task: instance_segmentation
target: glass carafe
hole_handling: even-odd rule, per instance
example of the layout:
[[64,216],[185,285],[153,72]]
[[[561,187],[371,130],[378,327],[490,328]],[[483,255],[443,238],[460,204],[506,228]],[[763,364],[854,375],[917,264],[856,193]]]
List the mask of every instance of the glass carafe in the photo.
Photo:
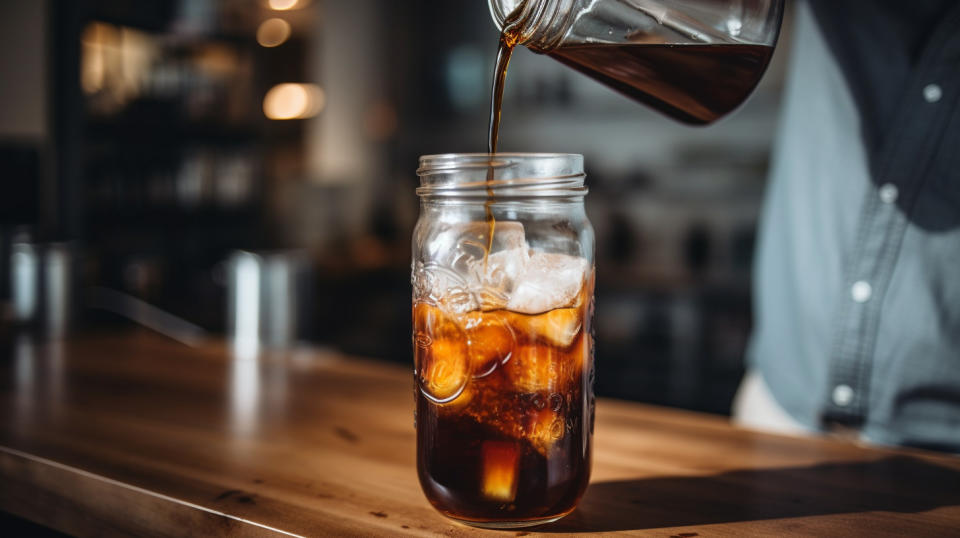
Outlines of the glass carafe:
[[603,83],[680,121],[691,124],[708,124],[737,108],[753,91],[767,67],[777,40],[783,12],[783,0],[489,0],[490,11],[496,24],[510,42],[524,45],[535,52],[545,54]]

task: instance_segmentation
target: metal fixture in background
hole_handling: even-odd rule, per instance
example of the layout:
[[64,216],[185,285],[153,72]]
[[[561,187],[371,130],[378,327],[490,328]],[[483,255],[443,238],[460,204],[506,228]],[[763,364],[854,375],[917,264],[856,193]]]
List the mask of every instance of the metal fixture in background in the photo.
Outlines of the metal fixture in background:
[[227,307],[227,334],[239,356],[253,355],[260,347],[289,348],[296,340],[301,320],[299,313],[300,298],[306,288],[305,281],[306,257],[298,251],[274,251],[262,252],[236,251],[227,261],[228,302]]

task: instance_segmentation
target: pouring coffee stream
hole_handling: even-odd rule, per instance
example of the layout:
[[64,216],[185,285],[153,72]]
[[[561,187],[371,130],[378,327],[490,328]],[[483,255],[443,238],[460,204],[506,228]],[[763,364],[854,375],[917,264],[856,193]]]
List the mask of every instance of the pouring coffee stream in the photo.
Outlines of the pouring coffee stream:
[[497,146],[501,114],[502,100],[506,74],[517,38],[514,29],[508,28],[501,32],[491,90],[491,103],[488,130],[488,152],[492,157],[497,151]]
[[488,129],[488,153],[490,158],[487,176],[487,200],[484,206],[486,219],[489,229],[486,249],[485,249],[483,265],[486,271],[488,258],[494,239],[496,224],[491,205],[494,201],[494,194],[492,189],[495,169],[494,157],[497,151],[497,146],[501,114],[503,91],[505,83],[505,77],[516,41],[515,27],[511,25],[501,31],[491,91],[491,102]]

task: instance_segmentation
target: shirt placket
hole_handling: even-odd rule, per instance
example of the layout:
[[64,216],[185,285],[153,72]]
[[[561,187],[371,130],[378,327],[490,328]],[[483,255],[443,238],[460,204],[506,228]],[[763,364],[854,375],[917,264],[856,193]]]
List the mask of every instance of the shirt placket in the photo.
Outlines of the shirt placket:
[[858,225],[857,240],[850,257],[844,284],[845,297],[841,300],[828,378],[827,400],[823,405],[822,418],[825,426],[859,426],[867,419],[874,346],[880,322],[885,294],[896,265],[901,243],[909,222],[907,216],[925,182],[949,115],[942,108],[946,77],[956,78],[955,68],[939,60],[939,52],[952,36],[942,35],[932,40],[926,55],[909,83],[888,136],[876,156],[873,171],[880,187],[868,189]]

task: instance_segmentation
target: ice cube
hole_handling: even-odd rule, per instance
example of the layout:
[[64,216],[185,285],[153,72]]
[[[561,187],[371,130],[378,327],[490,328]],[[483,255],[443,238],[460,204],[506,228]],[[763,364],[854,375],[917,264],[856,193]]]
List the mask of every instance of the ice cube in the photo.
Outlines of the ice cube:
[[476,395],[476,392],[468,382],[459,395],[452,400],[438,405],[440,413],[445,416],[454,415],[458,415],[464,412],[473,401]]
[[495,311],[493,312],[472,312],[465,317],[464,329],[467,336],[471,370],[474,378],[484,377],[492,373],[502,363],[509,359],[515,345],[515,338],[506,318],[506,313]]
[[564,348],[570,345],[579,332],[581,325],[581,315],[579,309],[573,308],[564,308],[560,309],[554,309],[540,315],[514,315],[512,322],[515,327],[525,335],[547,343],[551,345]]
[[458,397],[465,387],[469,376],[466,345],[463,341],[455,339],[434,339],[426,349],[418,348],[417,353],[419,383],[421,391],[431,400],[437,403],[451,402]]
[[460,314],[480,308],[490,310],[506,306],[514,281],[514,276],[522,272],[528,258],[523,225],[513,221],[499,221],[494,224],[492,245],[490,241],[491,225],[485,222],[449,223],[437,227],[433,236],[419,239],[427,248],[426,257],[430,262],[414,267],[414,287],[415,293],[441,305],[447,311]]
[[489,256],[484,269],[484,284],[493,285],[504,290],[509,293],[513,289],[516,280],[525,270],[530,258],[527,246],[523,246],[495,252]]
[[456,284],[444,287],[437,297],[437,302],[444,311],[454,314],[463,314],[478,309],[480,305],[478,298],[470,289],[462,285]]
[[469,378],[469,365],[466,338],[461,328],[439,308],[418,302],[413,309],[414,326],[415,362],[420,390],[427,397],[436,403],[445,403],[454,400],[463,390]]
[[483,462],[482,493],[486,498],[502,502],[512,502],[516,496],[517,486],[517,476],[519,453],[516,443],[500,441],[484,441],[481,448]]
[[576,383],[580,382],[583,372],[583,368],[589,366],[588,361],[592,359],[590,352],[592,345],[590,334],[583,332],[565,352],[567,359],[565,366],[565,373],[570,381]]
[[491,246],[489,240],[491,228],[489,223],[481,221],[469,222],[445,223],[435,227],[433,236],[420,239],[422,243],[427,246],[426,258],[446,267],[450,267],[459,270],[466,260],[482,260],[490,246],[489,254],[526,246],[524,230],[522,223],[513,221],[497,221],[494,226],[493,241]]
[[533,252],[525,264],[524,271],[516,280],[507,307],[512,311],[530,314],[542,313],[554,309],[573,305],[584,282],[588,266],[587,260],[581,257],[555,253]]

